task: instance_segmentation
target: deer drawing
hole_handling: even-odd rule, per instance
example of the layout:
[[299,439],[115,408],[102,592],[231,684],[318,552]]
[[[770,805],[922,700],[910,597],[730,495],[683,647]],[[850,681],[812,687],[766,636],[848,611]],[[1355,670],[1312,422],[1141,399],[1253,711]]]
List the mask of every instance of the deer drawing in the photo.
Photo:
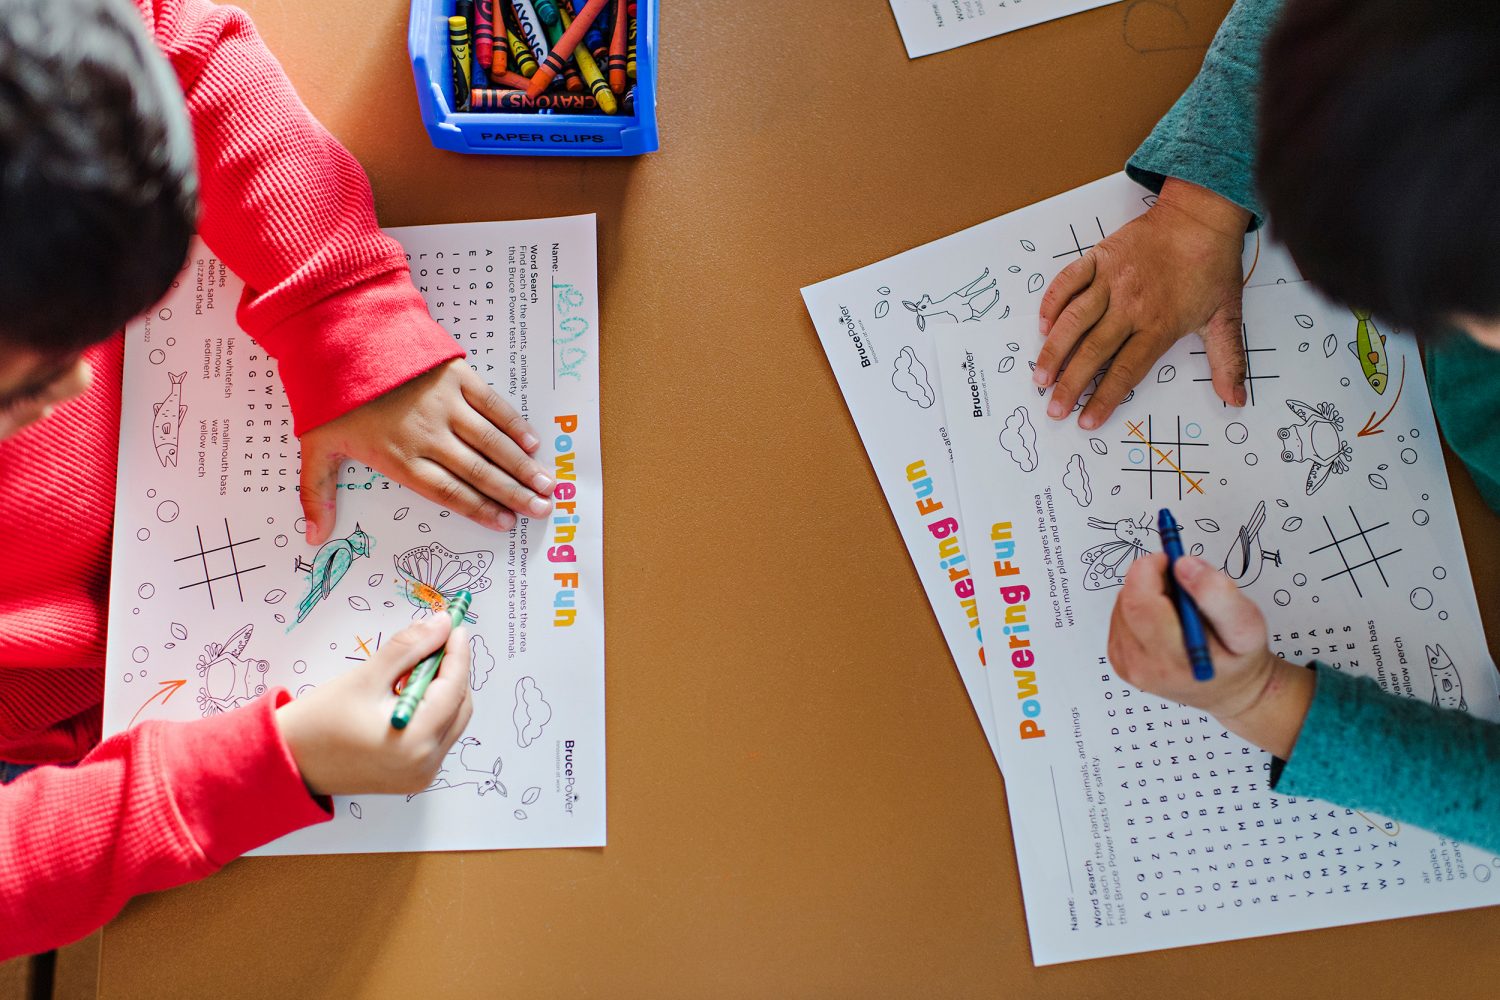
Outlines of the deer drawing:
[[491,791],[497,791],[501,797],[508,797],[508,791],[499,779],[503,764],[501,758],[497,756],[492,765],[486,769],[475,768],[467,764],[464,755],[469,748],[482,745],[476,737],[466,736],[450,749],[436,775],[427,788],[406,796],[408,802],[417,795],[445,788],[454,788],[471,785],[476,787],[476,794],[482,796]]
[[[991,272],[986,267],[980,275],[969,283],[939,300],[935,301],[926,293],[916,302],[903,300],[904,307],[915,314],[918,330],[925,332],[927,318],[947,314],[957,322],[976,320],[983,316],[998,302],[1000,295],[993,278],[986,284],[980,285]],[[982,308],[975,305],[978,298],[993,290],[993,294]]]

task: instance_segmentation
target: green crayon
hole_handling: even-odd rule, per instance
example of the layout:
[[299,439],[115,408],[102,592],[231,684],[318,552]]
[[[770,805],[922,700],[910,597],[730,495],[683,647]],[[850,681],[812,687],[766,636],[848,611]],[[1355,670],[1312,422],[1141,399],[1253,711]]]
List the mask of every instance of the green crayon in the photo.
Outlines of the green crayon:
[[[391,717],[391,726],[399,731],[405,729],[410,722],[421,699],[440,668],[446,647],[446,644],[425,658],[414,667],[401,691]],[[472,597],[469,590],[460,590],[453,598],[447,609],[452,627],[456,628],[464,622]]]

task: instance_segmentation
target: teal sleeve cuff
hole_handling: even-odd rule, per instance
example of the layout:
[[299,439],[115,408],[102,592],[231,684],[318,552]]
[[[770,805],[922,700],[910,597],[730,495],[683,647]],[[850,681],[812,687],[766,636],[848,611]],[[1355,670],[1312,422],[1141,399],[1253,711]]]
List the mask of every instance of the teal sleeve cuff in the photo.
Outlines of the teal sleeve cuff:
[[1500,851],[1500,727],[1460,711],[1384,693],[1372,679],[1354,677],[1317,663],[1315,694],[1290,758],[1272,769],[1271,787],[1280,794],[1323,799],[1345,807],[1369,811],[1493,851]]
[[1158,193],[1166,177],[1174,177],[1205,187],[1252,213],[1251,230],[1263,224],[1265,211],[1254,189],[1255,132],[1262,49],[1284,0],[1236,0],[1210,46],[1198,76],[1148,136],[1125,166],[1129,177]]

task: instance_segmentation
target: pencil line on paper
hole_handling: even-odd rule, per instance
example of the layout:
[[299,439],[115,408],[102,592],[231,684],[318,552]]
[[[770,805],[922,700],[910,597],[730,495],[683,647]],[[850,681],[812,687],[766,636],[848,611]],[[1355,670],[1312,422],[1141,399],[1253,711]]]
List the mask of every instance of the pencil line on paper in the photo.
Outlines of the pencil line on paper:
[[1076,895],[1071,874],[1071,865],[1066,846],[1066,839],[1060,809],[1060,801],[1057,790],[1055,775],[1055,768],[1049,765],[1049,769],[1054,797],[1054,804],[1059,826],[1060,840],[1063,850],[1065,866],[1069,881],[1070,893]]

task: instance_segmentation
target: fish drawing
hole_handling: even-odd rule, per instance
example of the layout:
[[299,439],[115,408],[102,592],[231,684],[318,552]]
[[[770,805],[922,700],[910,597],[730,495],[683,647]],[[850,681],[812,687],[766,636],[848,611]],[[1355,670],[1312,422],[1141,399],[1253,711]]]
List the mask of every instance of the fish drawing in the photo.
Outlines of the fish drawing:
[[163,467],[177,465],[179,430],[188,408],[182,404],[182,385],[187,373],[168,374],[172,386],[165,400],[153,404],[154,420],[153,431],[156,455]]
[[1388,384],[1389,361],[1385,348],[1386,337],[1378,331],[1368,311],[1355,310],[1354,314],[1357,320],[1356,339],[1347,345],[1360,363],[1362,371],[1368,383],[1377,394],[1383,394]]
[[1451,658],[1439,643],[1425,648],[1427,658],[1434,685],[1432,704],[1437,707],[1462,710],[1467,710],[1461,677]]

